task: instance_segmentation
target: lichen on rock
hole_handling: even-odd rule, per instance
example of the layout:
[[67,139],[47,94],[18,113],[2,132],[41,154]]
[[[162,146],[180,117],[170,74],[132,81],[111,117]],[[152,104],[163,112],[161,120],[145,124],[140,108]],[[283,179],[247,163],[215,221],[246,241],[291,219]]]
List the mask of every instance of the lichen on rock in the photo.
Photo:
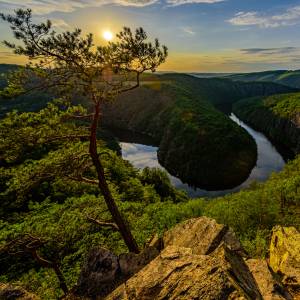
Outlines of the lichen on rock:
[[273,271],[278,274],[281,275],[283,284],[285,284],[294,296],[300,298],[300,233],[293,227],[286,227],[276,226],[273,230],[271,242],[270,247],[270,253],[269,264]]

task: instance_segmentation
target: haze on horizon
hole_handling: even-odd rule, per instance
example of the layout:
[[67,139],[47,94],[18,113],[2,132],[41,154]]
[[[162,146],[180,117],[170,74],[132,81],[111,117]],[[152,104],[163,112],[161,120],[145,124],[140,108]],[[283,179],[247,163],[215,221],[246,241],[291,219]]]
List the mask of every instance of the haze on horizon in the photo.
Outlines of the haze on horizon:
[[[146,30],[151,39],[158,37],[160,41],[168,46],[170,55],[166,63],[160,67],[159,71],[196,72],[247,72],[280,69],[300,69],[300,0],[270,0],[266,1],[248,0],[122,0],[63,0],[59,1],[51,0],[0,0],[0,11],[6,13],[12,13],[15,8],[32,8],[36,22],[51,19],[57,31],[74,29],[75,27],[83,29],[84,33],[92,32],[96,39],[96,43],[107,43],[103,37],[103,32],[110,32],[114,34],[120,31],[123,26],[128,26],[133,29],[141,26]],[[0,45],[0,63],[24,63],[24,59],[15,56],[6,49],[4,45]],[[13,40],[8,26],[1,21],[0,25],[1,39]]]

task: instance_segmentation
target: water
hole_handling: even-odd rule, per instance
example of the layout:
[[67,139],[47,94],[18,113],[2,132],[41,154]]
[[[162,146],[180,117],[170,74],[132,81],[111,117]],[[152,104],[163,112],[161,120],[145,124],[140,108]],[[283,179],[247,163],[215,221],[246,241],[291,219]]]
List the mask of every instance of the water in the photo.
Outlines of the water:
[[[256,165],[253,169],[247,180],[240,185],[232,189],[217,191],[207,191],[199,188],[195,189],[183,183],[180,179],[173,176],[168,173],[172,183],[176,188],[185,190],[191,198],[200,197],[215,197],[238,191],[243,188],[247,187],[254,181],[262,182],[267,180],[272,173],[282,170],[285,164],[284,160],[272,144],[265,135],[253,129],[240,120],[232,113],[229,117],[239,125],[248,131],[248,132],[256,141],[258,153],[258,157]],[[120,144],[122,151],[123,158],[131,162],[136,167],[142,169],[146,167],[157,167],[166,171],[165,168],[160,165],[157,158],[157,153],[158,147],[135,143],[121,142]]]

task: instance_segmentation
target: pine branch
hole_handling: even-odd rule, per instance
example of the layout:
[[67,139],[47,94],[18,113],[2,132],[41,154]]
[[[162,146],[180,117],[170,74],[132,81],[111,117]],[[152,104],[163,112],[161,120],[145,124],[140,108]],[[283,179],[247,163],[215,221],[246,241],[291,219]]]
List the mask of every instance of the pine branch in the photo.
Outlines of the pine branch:
[[119,229],[116,223],[103,221],[96,219],[93,218],[89,216],[86,216],[87,220],[93,223],[102,227],[109,227],[116,231],[119,231]]

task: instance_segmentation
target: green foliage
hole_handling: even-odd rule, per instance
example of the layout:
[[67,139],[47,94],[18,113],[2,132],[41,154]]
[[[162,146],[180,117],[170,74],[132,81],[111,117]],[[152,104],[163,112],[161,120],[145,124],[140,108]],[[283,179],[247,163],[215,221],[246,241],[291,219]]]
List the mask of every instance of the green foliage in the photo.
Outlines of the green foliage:
[[300,113],[300,94],[298,93],[292,93],[294,94],[276,95],[266,98],[263,102],[266,107],[270,109],[277,115],[283,118],[285,118],[292,119],[296,114]]
[[0,122],[0,163],[9,165],[14,164],[26,159],[33,157],[41,156],[47,149],[55,148],[58,139],[64,137],[67,141],[73,137],[87,135],[87,131],[76,124],[72,118],[74,115],[86,112],[81,106],[75,106],[71,107],[68,103],[60,100],[56,100],[47,104],[47,107],[41,110],[37,113],[27,113],[19,114],[16,110],[10,113]]
[[268,181],[263,184],[256,184],[246,190],[207,202],[204,212],[205,215],[210,216],[214,218],[221,223],[227,224],[233,228],[240,238],[250,253],[256,256],[262,256],[266,255],[269,235],[271,230],[274,225],[279,224],[285,226],[294,226],[300,230],[300,219],[299,215],[300,199],[300,181],[299,177],[300,163],[299,155],[295,160],[288,163],[282,172],[272,175]]
[[185,201],[187,198],[186,194],[183,192],[178,191],[173,187],[169,178],[167,174],[162,170],[158,168],[151,168],[147,167],[142,170],[140,177],[142,183],[152,185],[155,190],[162,199],[167,199],[172,198],[169,200],[176,201]]
[[270,232],[269,230],[257,230],[254,234],[244,235],[240,237],[242,245],[249,255],[251,257],[253,257],[266,258],[269,250]]
[[[102,245],[120,253],[126,251],[126,247],[119,233],[111,228],[98,226],[91,220],[101,220],[101,222],[112,222],[104,200],[97,187],[92,184],[97,176],[88,154],[88,144],[85,140],[86,128],[71,118],[79,112],[83,112],[82,107],[67,106],[61,100],[50,104],[38,113],[11,113],[0,121],[1,133],[1,157],[3,165],[0,169],[1,188],[0,192],[1,202],[1,214],[7,221],[0,222],[0,248],[19,237],[28,233],[43,240],[44,244],[38,251],[48,260],[58,262],[70,288],[76,283],[82,262],[90,247]],[[146,242],[150,235],[157,231],[162,224],[167,227],[174,225],[173,219],[167,218],[163,224],[161,218],[169,213],[169,206],[176,205],[169,201],[179,202],[187,197],[173,188],[166,175],[157,170],[141,173],[114,152],[105,147],[105,143],[98,141],[98,146],[109,186],[113,196],[123,215],[129,222],[140,246]],[[0,250],[1,268],[1,281],[19,281],[27,288],[43,295],[44,299],[55,299],[61,294],[55,275],[51,270],[42,268],[30,256],[18,257],[11,256]],[[161,203],[161,216],[151,218],[151,224],[145,222]],[[14,145],[14,137],[18,137],[18,143]],[[146,207],[149,212],[145,213]]]
[[36,295],[41,295],[43,299],[47,300],[60,299],[63,295],[59,287],[59,283],[55,275],[53,270],[41,268],[38,271],[34,268],[23,274],[22,275],[19,280],[24,288],[29,291],[35,291]]

